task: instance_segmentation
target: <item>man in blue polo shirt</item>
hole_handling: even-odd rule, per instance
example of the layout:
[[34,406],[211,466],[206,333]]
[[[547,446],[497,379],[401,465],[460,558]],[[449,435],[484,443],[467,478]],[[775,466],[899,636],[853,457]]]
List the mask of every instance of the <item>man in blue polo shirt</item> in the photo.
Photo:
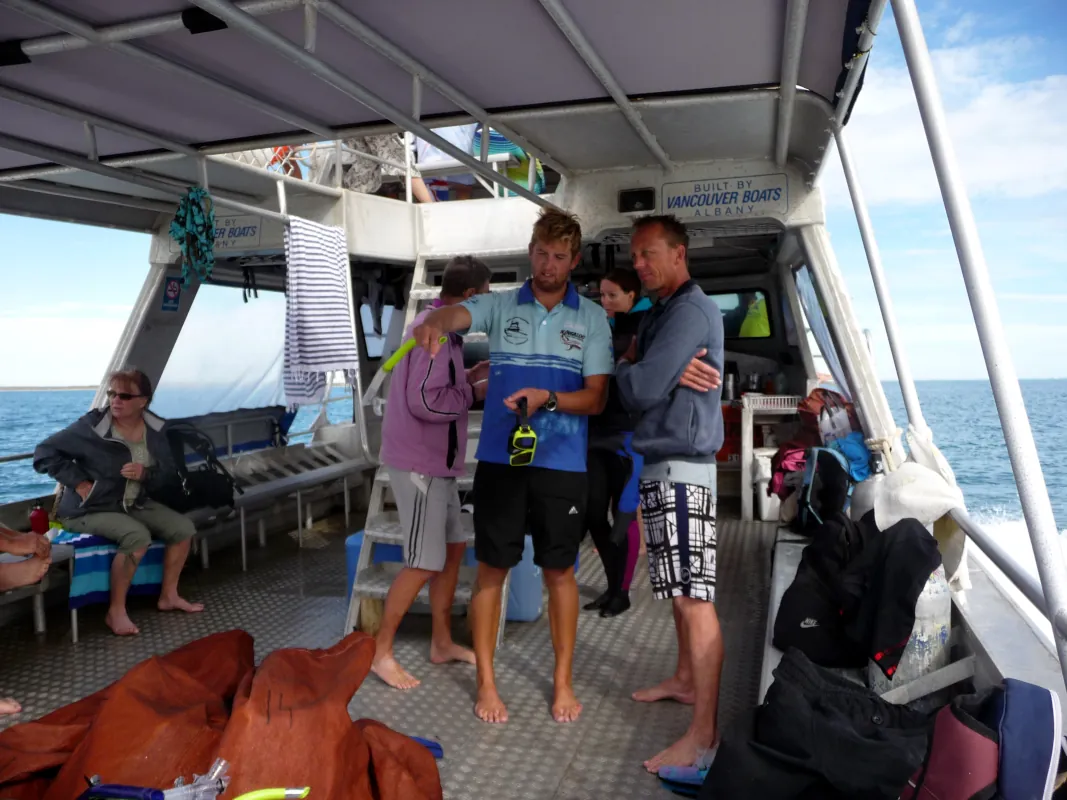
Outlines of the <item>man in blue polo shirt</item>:
[[[613,363],[609,325],[603,308],[580,296],[568,278],[580,259],[581,229],[575,216],[549,209],[535,223],[530,244],[531,278],[518,290],[475,296],[462,303],[435,311],[412,332],[418,344],[435,355],[442,335],[453,332],[485,332],[490,340],[490,373],[475,474],[475,547],[479,565],[477,587],[470,608],[478,675],[476,715],[485,722],[506,722],[508,712],[496,689],[493,662],[503,584],[508,570],[520,562],[527,531],[534,540],[534,562],[542,568],[549,593],[549,612],[555,654],[553,717],[558,723],[577,720],[582,708],[573,692],[571,675],[579,606],[574,566],[585,530],[587,417],[602,412]],[[512,466],[510,446],[522,398],[537,438],[532,463]]]

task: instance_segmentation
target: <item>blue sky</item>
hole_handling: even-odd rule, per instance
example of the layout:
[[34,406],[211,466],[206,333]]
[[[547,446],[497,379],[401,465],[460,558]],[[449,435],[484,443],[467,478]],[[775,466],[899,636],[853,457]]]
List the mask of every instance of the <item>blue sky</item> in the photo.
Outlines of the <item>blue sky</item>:
[[[1057,0],[920,0],[919,6],[959,158],[972,201],[1017,370],[1023,378],[1067,377],[1067,252],[1062,233],[1067,212],[1067,4]],[[861,96],[848,129],[914,373],[918,379],[985,378],[985,369],[931,162],[891,14],[886,11]],[[0,312],[0,381],[10,385],[95,384],[104,370],[146,273],[149,241],[145,235],[0,215],[4,289]],[[830,233],[861,324],[873,330],[879,374],[890,380],[894,373],[862,246],[835,152],[830,154],[822,177]]]

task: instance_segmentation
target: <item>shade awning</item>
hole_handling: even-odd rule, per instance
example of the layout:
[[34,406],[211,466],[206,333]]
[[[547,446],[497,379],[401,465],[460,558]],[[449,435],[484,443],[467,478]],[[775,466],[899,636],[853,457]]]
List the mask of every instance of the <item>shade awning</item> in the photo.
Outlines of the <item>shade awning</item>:
[[[872,0],[659,0],[458,0],[367,2],[363,0],[240,0],[0,0],[0,173],[0,182],[39,177],[26,171],[55,163],[20,143],[31,142],[84,157],[133,158],[181,147],[223,153],[271,143],[321,141],[362,128],[375,131],[399,129],[409,117],[419,116],[430,126],[472,120],[492,123],[561,172],[706,160],[729,155],[730,144],[774,158],[777,143],[787,158],[811,166],[827,142],[826,119],[839,103]],[[342,85],[228,18],[225,9],[288,41],[349,82]],[[376,101],[371,106],[352,97],[352,82]],[[59,109],[95,115],[91,137],[84,121]],[[74,172],[48,176],[48,181],[67,181]],[[423,79],[414,98],[412,72]],[[0,193],[0,212],[11,193]]]

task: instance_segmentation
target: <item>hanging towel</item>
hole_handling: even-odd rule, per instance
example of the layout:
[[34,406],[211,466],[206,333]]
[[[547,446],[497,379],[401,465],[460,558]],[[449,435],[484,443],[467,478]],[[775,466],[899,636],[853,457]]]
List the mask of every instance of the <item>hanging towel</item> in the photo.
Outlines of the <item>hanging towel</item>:
[[320,402],[324,399],[327,373],[331,371],[344,371],[346,383],[351,384],[359,364],[359,356],[352,325],[350,292],[346,275],[349,265],[346,240],[343,229],[292,217],[285,228],[285,246],[287,263],[285,347],[283,369],[286,400],[290,407]]

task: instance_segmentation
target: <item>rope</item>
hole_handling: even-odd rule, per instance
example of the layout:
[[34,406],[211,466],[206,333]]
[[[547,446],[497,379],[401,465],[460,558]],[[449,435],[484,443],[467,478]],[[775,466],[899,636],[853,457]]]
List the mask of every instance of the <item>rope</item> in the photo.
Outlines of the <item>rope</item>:
[[210,196],[202,187],[193,186],[179,202],[175,216],[170,227],[170,235],[180,246],[183,285],[188,287],[193,272],[202,283],[209,279],[215,263],[214,250],[215,215]]

